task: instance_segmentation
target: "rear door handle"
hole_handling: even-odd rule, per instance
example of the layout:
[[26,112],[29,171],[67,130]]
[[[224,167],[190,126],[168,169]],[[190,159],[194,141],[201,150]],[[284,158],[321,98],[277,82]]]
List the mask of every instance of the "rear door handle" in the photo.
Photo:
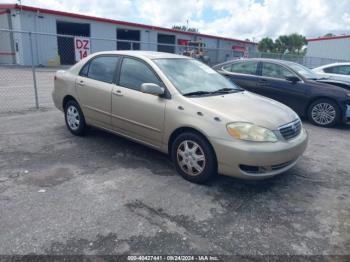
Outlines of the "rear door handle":
[[113,93],[114,95],[119,96],[123,96],[123,95],[121,91],[122,90],[117,89],[119,90],[114,90]]
[[85,85],[83,80],[80,80],[80,82],[79,80],[77,84],[80,86],[84,86]]

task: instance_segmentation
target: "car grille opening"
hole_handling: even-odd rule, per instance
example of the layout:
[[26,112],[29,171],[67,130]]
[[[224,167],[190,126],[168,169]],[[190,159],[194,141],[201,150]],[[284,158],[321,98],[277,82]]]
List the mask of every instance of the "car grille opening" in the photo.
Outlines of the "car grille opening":
[[288,140],[293,138],[299,135],[301,131],[301,122],[300,120],[296,120],[294,121],[280,127],[279,126],[279,130],[284,139]]

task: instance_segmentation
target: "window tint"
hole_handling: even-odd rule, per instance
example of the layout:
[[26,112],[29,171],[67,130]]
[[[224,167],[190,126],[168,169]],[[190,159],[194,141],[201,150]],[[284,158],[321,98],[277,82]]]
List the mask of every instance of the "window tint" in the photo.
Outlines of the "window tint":
[[342,66],[337,66],[329,67],[324,69],[324,72],[329,73],[337,74],[350,75],[350,65],[344,65]]
[[245,74],[256,75],[257,65],[258,63],[256,62],[249,61],[245,62],[241,62],[235,63],[232,64],[230,69],[228,69],[228,71]]
[[88,75],[89,65],[91,63],[86,63],[82,69],[81,70],[79,75],[85,77],[89,76]]
[[262,67],[262,76],[277,78],[284,79],[287,77],[294,76],[296,75],[282,66],[277,64],[263,62]]
[[90,61],[88,66],[85,66],[80,73],[81,76],[86,76],[89,78],[109,83],[112,83],[115,74],[116,68],[118,61],[119,58],[115,56],[100,56],[102,57],[97,57]]
[[138,60],[129,58],[124,58],[122,64],[119,85],[136,90],[140,90],[142,83],[153,83],[161,86],[162,85],[160,81],[152,70],[144,63]]

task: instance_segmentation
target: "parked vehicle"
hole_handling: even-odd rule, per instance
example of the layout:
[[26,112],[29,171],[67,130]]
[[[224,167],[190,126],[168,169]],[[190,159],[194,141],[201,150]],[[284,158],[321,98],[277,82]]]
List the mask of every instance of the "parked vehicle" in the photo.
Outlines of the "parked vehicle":
[[323,77],[327,77],[327,78],[335,80],[344,81],[350,83],[350,62],[346,62],[348,63],[334,63],[326,65],[325,65],[312,69],[314,72]]
[[309,69],[299,64],[287,61],[257,58],[258,59],[247,59],[235,60],[214,66],[213,68],[230,79],[235,83],[246,90],[254,92],[281,102],[288,106],[298,113],[300,117],[306,117],[314,124],[320,126],[329,127],[339,123],[350,123],[350,91],[340,87],[333,85],[322,83],[323,79]]
[[307,135],[297,114],[289,108],[282,104],[246,91],[238,87],[209,67],[201,62],[189,57],[166,53],[134,51],[113,51],[96,53],[84,59],[66,71],[58,71],[55,76],[53,98],[56,107],[64,112],[67,128],[75,135],[83,135],[87,126],[94,126],[125,137],[171,155],[177,171],[187,180],[199,183],[207,181],[218,173],[248,179],[260,179],[270,177],[286,171],[293,166],[304,151],[307,144]]
[[206,45],[204,42],[200,41],[189,41],[186,46],[186,48],[182,53],[182,55],[191,57],[203,62],[203,63],[208,64],[210,63],[210,58],[205,50]]

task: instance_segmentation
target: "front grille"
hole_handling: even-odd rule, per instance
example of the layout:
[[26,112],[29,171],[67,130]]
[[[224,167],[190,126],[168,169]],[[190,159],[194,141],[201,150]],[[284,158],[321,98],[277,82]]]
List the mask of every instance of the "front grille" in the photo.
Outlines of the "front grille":
[[287,124],[280,127],[279,130],[284,139],[288,140],[293,138],[299,135],[301,131],[301,121],[298,119],[292,122]]

